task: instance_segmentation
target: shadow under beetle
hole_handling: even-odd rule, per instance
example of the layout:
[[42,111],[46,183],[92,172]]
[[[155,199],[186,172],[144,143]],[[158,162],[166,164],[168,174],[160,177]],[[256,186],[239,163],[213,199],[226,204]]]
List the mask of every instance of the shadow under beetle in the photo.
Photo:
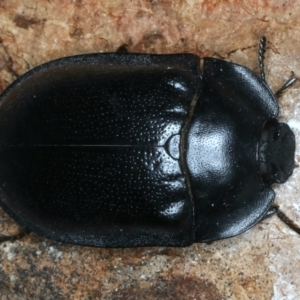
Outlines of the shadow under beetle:
[[[0,98],[0,203],[4,210],[24,227],[41,235],[63,242],[102,247],[165,246],[187,246],[195,242],[207,242],[234,236],[245,231],[277,209],[272,206],[275,196],[271,183],[284,183],[292,173],[294,165],[295,138],[288,125],[276,121],[279,109],[275,96],[266,83],[264,73],[265,39],[261,37],[259,55],[261,78],[243,66],[213,58],[203,58],[203,70],[200,70],[200,57],[191,54],[157,55],[118,53],[90,54],[68,57],[52,61],[35,68],[19,78],[4,91]],[[293,77],[278,91],[277,95],[294,82]]]

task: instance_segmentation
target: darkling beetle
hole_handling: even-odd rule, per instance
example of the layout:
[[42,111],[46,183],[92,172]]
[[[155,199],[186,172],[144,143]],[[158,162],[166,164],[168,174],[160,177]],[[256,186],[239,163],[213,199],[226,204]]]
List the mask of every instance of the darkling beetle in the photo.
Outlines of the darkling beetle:
[[[276,119],[279,110],[276,97],[297,79],[291,77],[275,95],[265,82],[264,67],[265,37],[260,40],[259,55],[261,78],[245,67],[215,58],[204,58],[202,71],[199,57],[191,54],[153,55],[118,52],[91,54],[67,57],[49,62],[37,67],[20,77],[3,92],[0,98],[0,204],[6,212],[27,229],[52,239],[68,243],[101,247],[166,246],[187,246],[195,242],[208,242],[234,236],[243,232],[279,209],[273,205],[275,194],[271,187],[272,183],[284,183],[292,173],[294,165],[295,137],[287,124],[279,123]],[[288,219],[279,211],[278,215],[288,223]]]

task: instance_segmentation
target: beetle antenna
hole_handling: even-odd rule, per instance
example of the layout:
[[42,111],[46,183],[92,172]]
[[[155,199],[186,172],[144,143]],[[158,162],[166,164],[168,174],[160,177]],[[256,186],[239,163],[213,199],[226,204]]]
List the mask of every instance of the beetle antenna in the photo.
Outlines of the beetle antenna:
[[292,220],[288,217],[280,210],[278,205],[274,204],[273,204],[272,208],[274,208],[274,211],[277,215],[280,220],[284,223],[291,229],[300,235],[300,227]]
[[258,52],[259,56],[258,56],[260,72],[261,76],[261,79],[265,82],[266,82],[265,78],[264,65],[264,59],[265,59],[264,55],[266,51],[266,41],[267,41],[265,36],[261,36],[259,44],[259,50]]
[[[258,61],[259,59],[259,64],[261,79],[266,83],[264,67],[264,63],[265,57],[264,55],[266,51],[266,46],[267,40],[265,36],[261,36],[259,44],[259,49],[258,54],[259,52]],[[285,90],[294,84],[297,79],[297,78],[294,77],[294,75],[293,73],[292,77],[287,80],[283,85],[275,94],[276,97],[278,98],[282,93]]]
[[283,85],[275,94],[276,97],[278,98],[282,93],[282,92],[291,86],[296,82],[297,78],[293,76],[287,80]]

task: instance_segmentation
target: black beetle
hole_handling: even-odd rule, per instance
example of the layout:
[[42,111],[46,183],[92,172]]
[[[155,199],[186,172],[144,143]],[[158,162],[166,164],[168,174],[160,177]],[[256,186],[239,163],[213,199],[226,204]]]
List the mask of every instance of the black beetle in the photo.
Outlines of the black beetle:
[[[35,68],[19,78],[4,91],[0,98],[0,201],[4,210],[26,228],[39,234],[62,242],[103,247],[124,247],[158,245],[175,246],[186,246],[196,242],[206,242],[235,236],[251,227],[274,211],[273,203],[275,195],[270,186],[273,182],[282,183],[291,175],[294,165],[295,138],[288,125],[277,122],[278,105],[274,95],[264,80],[263,64],[265,39],[261,38],[259,56],[262,79],[243,66],[213,58],[203,58],[203,70],[200,70],[200,58],[192,54],[157,55],[118,53],[90,54],[68,57],[52,61]],[[286,83],[278,93],[294,82],[294,78]]]

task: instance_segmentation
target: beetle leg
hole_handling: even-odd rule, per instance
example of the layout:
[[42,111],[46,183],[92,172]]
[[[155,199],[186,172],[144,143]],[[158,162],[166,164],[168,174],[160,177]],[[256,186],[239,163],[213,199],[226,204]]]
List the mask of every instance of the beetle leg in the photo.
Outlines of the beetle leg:
[[265,36],[261,36],[259,44],[259,49],[258,53],[259,53],[258,59],[259,61],[259,65],[261,77],[262,80],[266,83],[265,77],[264,66],[264,59],[265,59],[264,55],[266,51],[266,38]]
[[127,48],[128,45],[126,44],[124,44],[120,46],[116,51],[116,53],[128,53],[129,52]]
[[279,207],[277,205],[273,204],[268,210],[261,220],[262,220],[266,219],[274,215],[275,214],[277,214]]
[[291,229],[300,235],[300,227],[293,221],[288,217],[280,210],[278,205],[274,204],[269,208],[269,209],[266,214],[263,218],[263,220],[275,214],[277,214],[278,218],[284,223]]
[[1,236],[0,239],[0,243],[7,242],[5,241],[9,241],[13,242],[22,238],[28,234],[29,233],[31,232],[26,229],[23,229],[19,234],[10,236]]
[[296,78],[292,76],[292,77],[287,80],[283,85],[275,94],[275,95],[277,98],[281,95],[283,91],[291,86],[296,82],[297,78]]

